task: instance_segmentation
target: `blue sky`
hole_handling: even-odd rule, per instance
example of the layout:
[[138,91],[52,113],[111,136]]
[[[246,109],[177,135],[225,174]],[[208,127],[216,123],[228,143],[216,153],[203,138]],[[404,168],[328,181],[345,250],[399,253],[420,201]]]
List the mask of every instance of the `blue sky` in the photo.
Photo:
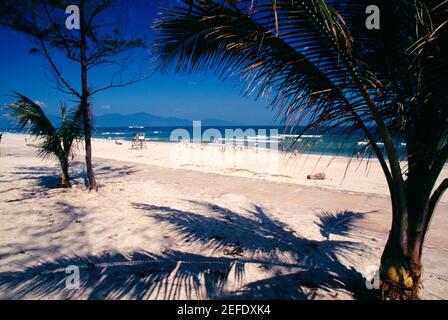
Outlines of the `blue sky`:
[[[149,78],[126,88],[111,89],[93,97],[94,114],[115,113],[127,114],[141,111],[161,116],[171,116],[188,119],[218,119],[231,121],[240,124],[255,125],[274,124],[275,112],[271,111],[266,100],[255,101],[253,97],[244,97],[240,95],[241,87],[236,87],[233,81],[222,82],[211,72],[199,74],[173,74],[163,75],[150,71],[150,57],[147,50],[134,50],[132,66],[128,69],[128,76],[133,77],[141,69]],[[37,55],[29,54],[32,44],[31,40],[25,36],[12,31],[0,28],[0,38],[2,45],[0,51],[0,104],[11,101],[11,97],[5,96],[15,90],[27,95],[36,101],[40,101],[48,113],[57,115],[59,101],[67,102],[74,98],[63,94],[52,88],[53,83],[49,80],[52,76],[44,58]],[[123,17],[127,19],[129,34],[145,35],[150,42],[153,37],[149,27],[162,5],[161,0],[134,0],[127,2],[118,9],[112,9],[109,14],[114,17]],[[77,67],[71,64],[61,55],[56,57],[57,63],[68,79],[76,84],[79,74]],[[109,80],[111,73],[106,69],[92,70],[90,81],[94,85],[106,84]]]

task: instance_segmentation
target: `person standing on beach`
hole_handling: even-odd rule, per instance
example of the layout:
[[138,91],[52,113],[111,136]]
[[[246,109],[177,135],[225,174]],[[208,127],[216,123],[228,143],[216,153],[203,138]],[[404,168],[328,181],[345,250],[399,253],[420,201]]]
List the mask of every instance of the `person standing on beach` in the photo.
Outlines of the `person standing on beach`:
[[294,152],[294,158],[297,158],[299,154],[298,149],[295,149]]

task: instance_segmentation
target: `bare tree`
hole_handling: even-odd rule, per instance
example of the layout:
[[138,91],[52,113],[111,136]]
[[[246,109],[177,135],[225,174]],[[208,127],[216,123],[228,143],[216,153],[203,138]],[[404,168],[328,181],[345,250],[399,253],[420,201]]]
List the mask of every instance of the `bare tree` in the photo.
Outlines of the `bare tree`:
[[[145,43],[144,39],[127,35],[125,24],[114,21],[105,22],[107,11],[116,5],[116,0],[75,0],[71,1],[61,0],[0,0],[0,24],[26,34],[31,37],[35,45],[31,52],[43,56],[47,61],[54,76],[55,88],[64,93],[74,96],[79,103],[82,112],[85,147],[85,157],[87,173],[89,184],[89,190],[98,189],[92,165],[92,147],[91,143],[92,119],[91,97],[95,94],[113,88],[124,87],[142,79],[141,74],[128,79],[123,79],[123,74],[129,65],[130,51],[137,48],[144,47]],[[91,86],[89,77],[93,69],[102,66],[112,66],[114,70],[110,78],[110,82],[98,87]],[[56,52],[60,52],[71,62],[79,65],[79,77],[77,81],[69,80],[63,70],[57,63],[55,59]],[[69,18],[80,23],[73,23],[74,29],[65,23]],[[72,12],[66,9],[70,6],[80,9]],[[72,15],[67,15],[66,10]]]

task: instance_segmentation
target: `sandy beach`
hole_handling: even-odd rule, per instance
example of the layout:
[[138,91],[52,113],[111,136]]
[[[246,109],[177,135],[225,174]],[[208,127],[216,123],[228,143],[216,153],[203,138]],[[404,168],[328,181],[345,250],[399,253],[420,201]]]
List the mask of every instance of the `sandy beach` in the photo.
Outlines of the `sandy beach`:
[[[81,144],[71,167],[73,189],[58,189],[59,167],[55,161],[38,159],[32,138],[23,135],[5,134],[0,145],[0,299],[58,299],[62,298],[81,299],[353,299],[370,297],[363,278],[377,268],[390,226],[391,214],[387,186],[378,162],[337,157],[300,154],[296,157],[285,153],[248,149],[223,151],[213,145],[149,142],[144,150],[130,150],[131,143],[126,141],[119,145],[113,140],[93,140],[95,170],[100,187],[98,192],[88,192],[85,187],[84,165]],[[448,194],[442,200],[433,219],[424,250],[424,264],[422,299],[448,299],[448,214]],[[66,267],[72,265],[79,267],[81,282],[79,289],[67,289],[65,285]],[[307,174],[325,172],[326,180],[307,180]],[[448,178],[446,165],[439,179]]]

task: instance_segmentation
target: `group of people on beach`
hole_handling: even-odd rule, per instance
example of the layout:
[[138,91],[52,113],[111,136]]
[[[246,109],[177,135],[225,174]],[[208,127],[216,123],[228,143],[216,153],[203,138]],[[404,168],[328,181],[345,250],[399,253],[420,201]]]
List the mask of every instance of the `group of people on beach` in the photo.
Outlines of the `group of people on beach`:
[[[212,144],[219,147],[219,151],[223,152],[223,153],[227,151],[234,152],[241,152],[250,148],[246,145],[238,144],[234,142],[233,144],[227,143],[218,143]],[[208,145],[208,143],[192,143],[188,141],[184,141],[183,144],[185,148],[195,149],[199,146],[201,150],[205,150]],[[257,143],[255,143],[254,146],[257,153],[259,148]]]

